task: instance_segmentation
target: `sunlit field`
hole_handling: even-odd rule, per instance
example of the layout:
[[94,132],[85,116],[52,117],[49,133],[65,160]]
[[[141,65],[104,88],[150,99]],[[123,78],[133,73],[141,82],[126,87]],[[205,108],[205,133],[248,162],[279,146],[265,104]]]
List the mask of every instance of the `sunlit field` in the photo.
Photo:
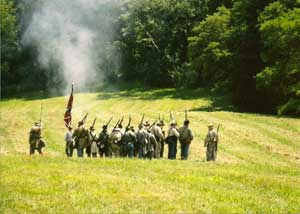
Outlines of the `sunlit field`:
[[[129,89],[131,90],[105,91],[95,93],[75,94],[73,113],[74,126],[86,113],[89,113],[86,126],[90,126],[96,116],[97,118],[96,126],[97,132],[113,116],[110,128],[124,115],[125,125],[130,114],[133,120],[132,124],[136,127],[139,123],[143,114],[150,123],[158,119],[159,115],[165,119],[165,123],[169,123],[170,110],[181,126],[184,119],[184,111],[188,109],[188,115],[195,137],[191,146],[189,160],[181,162],[179,146],[176,161],[170,161],[164,158],[159,160],[119,159],[79,159],[75,157],[68,159],[64,153],[64,136],[66,131],[64,126],[63,117],[68,97],[43,97],[45,96],[11,98],[0,102],[0,156],[0,213],[27,212],[50,213],[105,213],[109,212],[134,213],[148,212],[171,213],[177,212],[186,213],[270,212],[277,213],[296,213],[300,211],[300,123],[299,119],[236,112],[226,97],[211,92],[205,89],[190,90],[161,89],[157,90]],[[44,150],[44,156],[29,156],[28,133],[35,120],[39,120],[40,107],[43,102],[43,136],[48,145]],[[203,146],[203,140],[206,134],[208,123],[221,124],[218,160],[214,163],[205,162],[205,150]],[[165,146],[165,157],[167,150]]]

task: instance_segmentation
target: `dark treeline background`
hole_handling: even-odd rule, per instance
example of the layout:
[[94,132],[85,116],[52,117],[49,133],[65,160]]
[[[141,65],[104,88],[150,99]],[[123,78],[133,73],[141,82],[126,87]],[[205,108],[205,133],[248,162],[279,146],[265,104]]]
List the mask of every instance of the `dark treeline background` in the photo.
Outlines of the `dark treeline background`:
[[[161,87],[209,87],[232,94],[233,102],[241,111],[248,111],[300,115],[300,0],[294,0],[143,0],[112,1],[104,5],[113,15],[112,24],[116,28],[118,33],[109,45],[113,45],[120,53],[120,61],[118,66],[110,65],[109,56],[98,72],[104,72],[107,81],[111,82],[120,80],[132,82],[139,82],[150,86]],[[2,94],[22,91],[45,90],[50,81],[46,72],[54,72],[41,69],[36,60],[38,52],[34,46],[23,46],[21,40],[21,35],[27,27],[30,19],[32,8],[18,0],[1,0],[1,78]]]

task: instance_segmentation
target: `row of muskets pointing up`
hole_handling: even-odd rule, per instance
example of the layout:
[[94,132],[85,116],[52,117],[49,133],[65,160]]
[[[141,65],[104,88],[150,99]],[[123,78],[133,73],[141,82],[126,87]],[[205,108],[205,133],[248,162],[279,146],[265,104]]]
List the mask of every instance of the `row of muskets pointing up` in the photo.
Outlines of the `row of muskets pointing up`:
[[[72,90],[68,102],[66,111],[64,115],[64,120],[67,131],[65,135],[65,152],[68,157],[72,157],[75,148],[77,152],[77,156],[81,158],[85,156],[94,158],[99,157],[122,157],[148,159],[156,159],[163,158],[165,143],[168,147],[167,158],[171,160],[176,159],[178,144],[180,142],[181,160],[188,160],[190,145],[195,138],[188,119],[188,110],[185,111],[185,119],[183,125],[178,129],[176,119],[170,111],[170,124],[166,131],[164,120],[159,114],[158,119],[151,124],[145,118],[145,114],[143,114],[136,130],[132,123],[132,118],[129,114],[128,123],[123,129],[124,116],[116,122],[110,132],[108,128],[112,121],[112,116],[102,127],[99,133],[96,133],[95,126],[97,118],[94,119],[92,125],[88,128],[85,127],[88,113],[78,122],[78,126],[73,130],[72,123],[72,116],[73,96],[74,88],[72,83]],[[215,131],[213,124],[209,124],[207,134],[204,140],[204,147],[206,147],[206,161],[214,161],[216,160],[219,137],[218,131],[220,126]],[[40,121],[35,123],[34,127],[30,130],[30,154],[34,154],[35,149],[42,155],[42,149],[46,144],[42,137],[41,133],[42,129],[40,115]],[[42,113],[43,106],[40,111]]]

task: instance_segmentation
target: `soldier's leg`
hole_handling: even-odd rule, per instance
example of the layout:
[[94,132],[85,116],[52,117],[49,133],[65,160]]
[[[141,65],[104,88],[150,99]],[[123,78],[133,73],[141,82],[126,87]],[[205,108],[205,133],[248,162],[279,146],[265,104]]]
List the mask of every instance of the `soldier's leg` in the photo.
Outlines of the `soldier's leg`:
[[157,142],[157,148],[155,152],[155,158],[159,158],[160,156],[161,147],[161,143],[159,142]]
[[70,156],[68,157],[72,157],[73,155],[74,148],[73,143],[74,142],[70,142],[69,147],[69,154]]
[[65,152],[68,158],[69,156],[70,158],[70,152],[69,148],[70,148],[69,142],[66,142],[65,148]]
[[217,156],[216,145],[215,143],[212,150],[212,161],[216,161]]
[[177,151],[177,142],[176,140],[174,147],[173,159],[176,159]]
[[131,143],[129,143],[127,147],[128,149],[128,156],[129,158],[133,158],[134,152],[134,145]]
[[184,159],[187,160],[188,159],[189,151],[190,144],[188,142],[185,146],[185,152]]
[[33,155],[35,152],[35,145],[34,144],[30,144],[30,155]]
[[183,160],[185,155],[184,156],[185,152],[185,144],[181,143],[180,142],[181,152],[181,160]]
[[168,159],[171,159],[171,151],[172,153],[171,149],[172,151],[172,147],[171,144],[173,143],[168,143]]
[[163,141],[159,143],[161,144],[160,151],[160,157],[163,158],[164,150],[164,142]]
[[91,146],[87,146],[86,149],[86,151],[87,157],[91,157]]

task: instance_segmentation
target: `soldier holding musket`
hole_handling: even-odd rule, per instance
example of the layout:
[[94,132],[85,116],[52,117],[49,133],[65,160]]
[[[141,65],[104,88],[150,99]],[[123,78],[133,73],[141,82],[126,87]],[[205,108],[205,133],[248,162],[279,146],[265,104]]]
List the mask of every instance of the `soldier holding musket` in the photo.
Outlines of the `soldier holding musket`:
[[[215,131],[214,128],[213,124],[209,124],[208,127],[208,132],[204,141],[204,147],[206,147],[206,160],[209,161],[215,161],[217,157],[217,148],[219,140],[219,138],[218,131]],[[219,126],[220,126],[219,124],[218,128],[219,130]]]

